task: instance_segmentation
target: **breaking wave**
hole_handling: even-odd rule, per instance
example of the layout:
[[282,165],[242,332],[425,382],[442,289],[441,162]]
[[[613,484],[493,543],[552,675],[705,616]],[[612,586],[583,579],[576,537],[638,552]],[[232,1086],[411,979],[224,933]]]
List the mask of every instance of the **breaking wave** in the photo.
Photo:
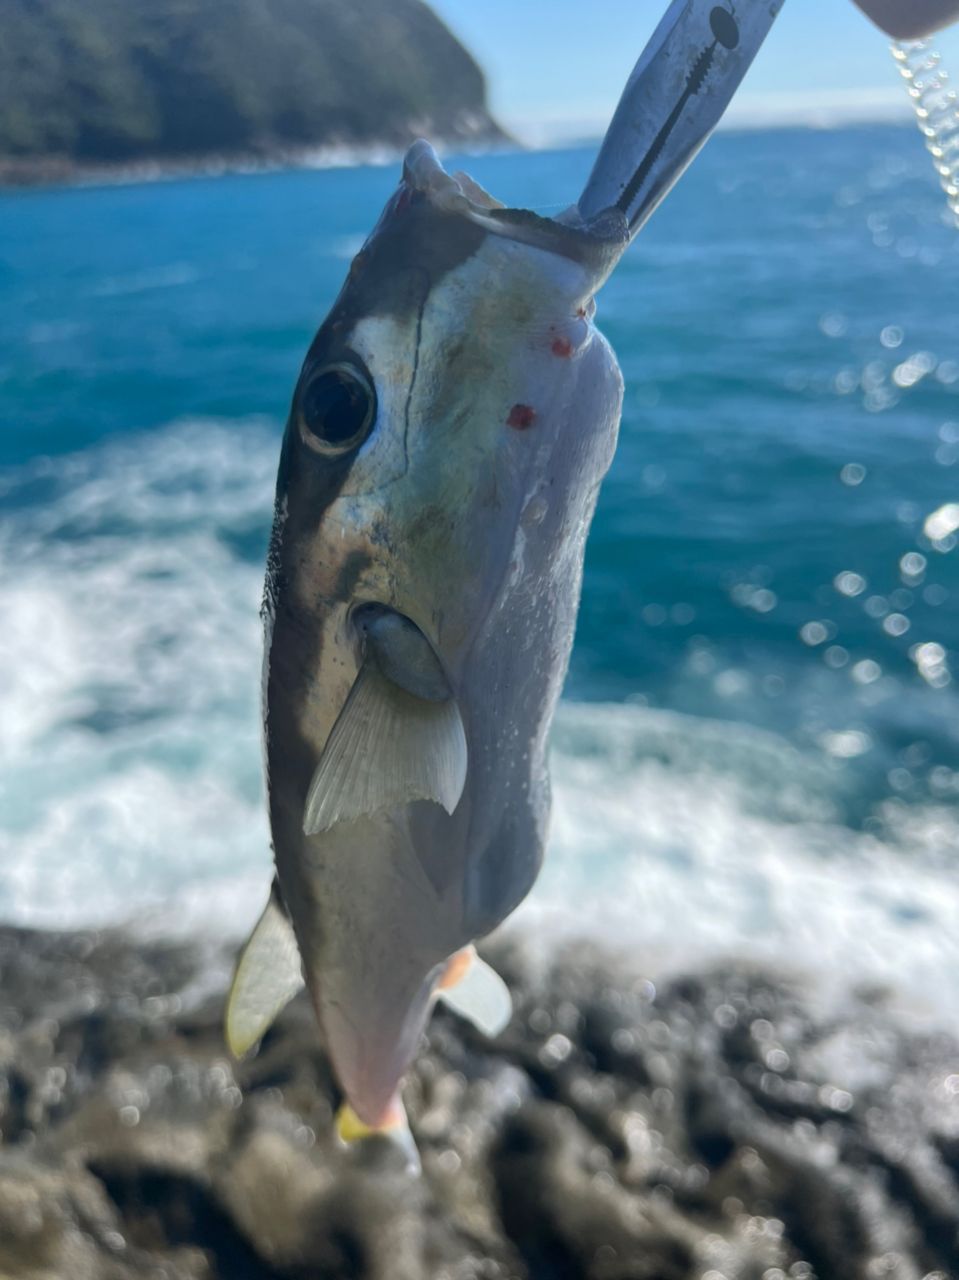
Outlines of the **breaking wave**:
[[[261,641],[258,608],[278,437],[275,423],[205,419],[179,422],[145,437],[125,438],[73,456],[37,460],[3,477],[4,520],[0,533],[0,769],[0,918],[40,927],[132,922],[138,929],[243,933],[262,905],[271,870],[261,789],[258,696]],[[865,822],[849,818],[848,762],[834,752],[796,747],[777,733],[733,722],[621,703],[565,703],[553,737],[555,811],[550,855],[539,883],[510,926],[542,940],[584,935],[618,940],[658,963],[733,954],[761,957],[899,986],[935,1005],[952,1004],[959,945],[959,885],[949,864],[959,844],[957,813],[950,805],[885,799]]]

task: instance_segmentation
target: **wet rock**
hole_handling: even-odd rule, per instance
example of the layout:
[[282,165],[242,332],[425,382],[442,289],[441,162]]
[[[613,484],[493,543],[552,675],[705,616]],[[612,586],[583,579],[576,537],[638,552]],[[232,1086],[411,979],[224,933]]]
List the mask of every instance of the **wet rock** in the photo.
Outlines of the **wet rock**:
[[80,1167],[51,1168],[21,1152],[1,1152],[0,1157],[0,1275],[17,1280],[128,1280],[149,1275],[153,1280],[208,1280],[211,1274],[204,1254],[195,1248],[172,1249],[167,1240],[156,1240],[156,1247],[148,1253],[133,1247],[124,1232],[126,1223],[100,1180]]
[[497,1042],[487,1043],[449,1013],[439,1011],[407,1084],[406,1102],[423,1161],[422,1179],[405,1174],[400,1154],[386,1141],[341,1151],[331,1135],[338,1093],[306,1000],[293,1001],[249,1061],[231,1063],[221,1039],[222,994],[203,996],[205,975],[227,969],[227,958],[172,944],[138,946],[122,935],[0,932],[0,1276],[32,1280],[575,1280],[942,1280],[959,1274],[959,1048],[949,1036],[905,1030],[875,994],[849,997],[844,1007],[825,1014],[797,982],[730,966],[661,984],[590,947],[573,948],[549,966],[531,964],[515,946],[494,957],[516,992],[516,1017]]

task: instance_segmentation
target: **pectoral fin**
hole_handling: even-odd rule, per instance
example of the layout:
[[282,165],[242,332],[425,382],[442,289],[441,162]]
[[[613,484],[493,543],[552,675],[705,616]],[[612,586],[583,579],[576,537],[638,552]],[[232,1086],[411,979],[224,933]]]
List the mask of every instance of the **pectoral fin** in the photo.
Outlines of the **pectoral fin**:
[[452,956],[437,989],[437,997],[455,1012],[469,1021],[486,1036],[493,1038],[504,1030],[512,1017],[512,1002],[508,987],[501,977],[470,947]]
[[436,801],[450,814],[459,802],[466,776],[467,750],[463,722],[453,696],[437,702],[410,693],[385,675],[375,654],[367,655],[347,700],[331,732],[311,782],[304,809],[303,830],[308,836],[322,832],[341,821],[349,821],[418,799]]
[[280,902],[275,885],[268,903],[240,956],[227,1002],[226,1017],[226,1039],[232,1055],[240,1058],[257,1043],[279,1013],[303,985],[299,952],[291,924]]

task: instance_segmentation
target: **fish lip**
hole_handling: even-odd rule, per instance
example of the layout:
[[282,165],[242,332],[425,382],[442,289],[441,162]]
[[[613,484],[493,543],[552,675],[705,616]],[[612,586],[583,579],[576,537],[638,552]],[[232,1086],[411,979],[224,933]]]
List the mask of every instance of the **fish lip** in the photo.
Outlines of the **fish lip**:
[[[446,171],[433,147],[425,139],[418,139],[409,148],[404,159],[400,191],[393,198],[396,213],[402,210],[414,194],[426,199],[440,212],[463,217],[494,234],[518,241],[570,259],[589,268],[591,273],[602,278],[610,271],[628,243],[628,221],[617,208],[605,210],[589,222],[582,222],[575,204],[561,216],[562,220],[545,217],[527,209],[485,205],[472,198],[455,177]],[[410,194],[403,200],[404,189]]]

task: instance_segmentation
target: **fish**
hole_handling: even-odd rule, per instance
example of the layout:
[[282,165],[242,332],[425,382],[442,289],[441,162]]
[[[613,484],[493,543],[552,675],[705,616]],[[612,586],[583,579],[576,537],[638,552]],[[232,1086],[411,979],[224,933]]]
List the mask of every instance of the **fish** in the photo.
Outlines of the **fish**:
[[336,1125],[343,1140],[391,1133],[415,1160],[400,1091],[437,1000],[495,1037],[512,1016],[509,989],[475,949],[526,898],[542,865],[549,829],[548,734],[569,662],[581,589],[586,538],[603,477],[615,454],[624,384],[614,353],[594,322],[596,293],[719,114],[771,22],[769,3],[731,10],[686,0],[671,7],[634,74],[580,199],[556,219],[503,205],[463,172],[447,173],[429,142],[416,141],[405,157],[399,185],[351,266],[342,290],[306,353],[281,448],[264,598],[264,754],[275,870],[269,901],[239,959],[226,1010],[226,1039],[237,1057],[251,1050],[286,1003],[306,985],[344,1101]]

